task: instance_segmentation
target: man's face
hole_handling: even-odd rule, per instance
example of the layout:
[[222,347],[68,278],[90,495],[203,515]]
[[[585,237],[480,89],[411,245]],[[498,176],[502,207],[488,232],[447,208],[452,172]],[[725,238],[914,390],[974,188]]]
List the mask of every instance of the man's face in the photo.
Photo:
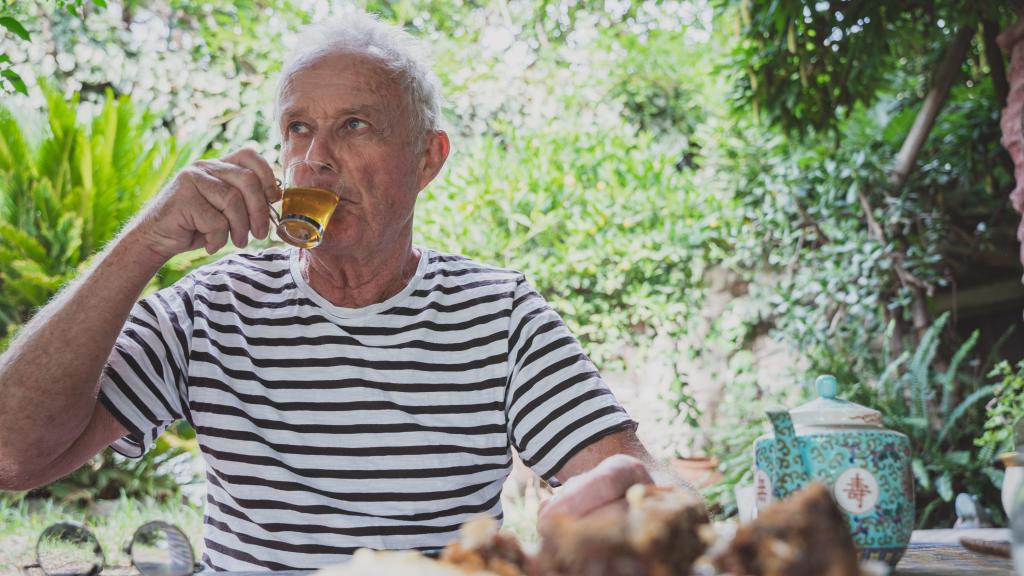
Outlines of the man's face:
[[407,242],[417,193],[427,183],[423,179],[424,154],[419,145],[420,134],[414,133],[409,100],[396,80],[377,59],[364,54],[337,51],[318,56],[302,64],[284,83],[279,101],[282,142],[281,160],[284,167],[294,160],[305,159],[329,165],[333,170],[321,169],[325,177],[338,183],[333,188],[342,198],[327,227],[322,244],[316,249],[337,254],[375,254],[391,243]]

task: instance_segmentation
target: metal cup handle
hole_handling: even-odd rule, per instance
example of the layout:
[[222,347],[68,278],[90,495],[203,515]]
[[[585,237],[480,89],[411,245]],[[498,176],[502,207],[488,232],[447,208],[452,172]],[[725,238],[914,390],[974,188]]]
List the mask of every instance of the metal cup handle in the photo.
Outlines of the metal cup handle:
[[[279,226],[280,221],[281,217],[279,213],[272,203],[268,201],[268,205],[270,213],[270,217],[271,221],[275,226]],[[279,188],[283,185],[280,179],[275,179],[276,184]]]

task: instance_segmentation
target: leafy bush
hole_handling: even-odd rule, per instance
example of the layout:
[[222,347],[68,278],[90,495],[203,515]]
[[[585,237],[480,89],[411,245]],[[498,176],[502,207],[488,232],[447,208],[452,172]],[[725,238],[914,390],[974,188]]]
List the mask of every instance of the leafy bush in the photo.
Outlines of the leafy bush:
[[1018,363],[1015,370],[1008,361],[1002,361],[989,373],[989,377],[1000,379],[993,397],[986,407],[986,417],[983,434],[974,443],[982,449],[979,455],[979,461],[987,462],[1000,453],[1015,450],[1014,427],[1017,421],[1024,416],[1024,360]]
[[203,142],[181,144],[173,137],[158,138],[150,134],[156,119],[135,110],[128,98],[109,96],[100,112],[89,123],[77,116],[77,98],[67,103],[57,91],[46,87],[48,110],[45,127],[39,125],[37,118],[15,116],[11,110],[0,106],[0,287],[0,337],[4,348],[16,329],[53,296],[62,285],[74,277],[150,196],[202,149]]

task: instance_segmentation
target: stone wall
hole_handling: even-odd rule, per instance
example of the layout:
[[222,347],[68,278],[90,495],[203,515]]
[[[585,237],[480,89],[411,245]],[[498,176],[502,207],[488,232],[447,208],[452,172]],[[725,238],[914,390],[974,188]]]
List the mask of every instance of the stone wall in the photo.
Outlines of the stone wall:
[[[1024,14],[1016,23],[998,36],[998,42],[1002,49],[1010,55],[1010,62],[1007,73],[1010,90],[1006,106],[1003,110],[1001,120],[1002,137],[1001,142],[1013,159],[1016,185],[1010,195],[1013,208],[1024,214],[1024,148],[1024,132],[1022,132],[1022,108],[1024,108]],[[1019,255],[1022,263],[1024,263],[1024,221],[1019,225],[1017,236],[1022,245]]]

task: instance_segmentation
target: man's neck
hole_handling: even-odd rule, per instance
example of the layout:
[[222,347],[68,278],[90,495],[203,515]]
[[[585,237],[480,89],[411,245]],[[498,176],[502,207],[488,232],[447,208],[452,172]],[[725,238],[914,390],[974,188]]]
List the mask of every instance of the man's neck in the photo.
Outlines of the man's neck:
[[400,292],[415,274],[421,253],[408,243],[401,247],[384,253],[353,255],[320,254],[317,250],[303,250],[300,254],[300,270],[312,289],[334,305],[349,308],[360,308],[382,302]]

